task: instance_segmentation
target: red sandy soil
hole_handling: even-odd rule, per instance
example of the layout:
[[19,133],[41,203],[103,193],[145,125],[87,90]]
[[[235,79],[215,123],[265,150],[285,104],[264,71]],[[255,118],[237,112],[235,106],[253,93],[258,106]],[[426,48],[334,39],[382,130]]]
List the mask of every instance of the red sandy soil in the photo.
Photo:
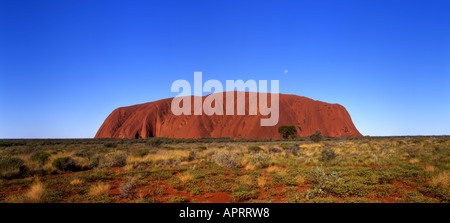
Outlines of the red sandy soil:
[[[237,93],[233,92],[235,97],[234,102],[235,115],[206,115],[203,111],[202,115],[174,115],[171,110],[172,98],[115,109],[106,119],[96,134],[95,138],[140,138],[157,137],[180,138],[190,138],[223,137],[253,139],[276,139],[282,137],[278,132],[278,126],[291,125],[297,127],[297,136],[302,137],[308,136],[320,128],[322,135],[329,137],[358,137],[362,136],[354,125],[349,114],[345,108],[338,104],[331,104],[295,95],[279,94],[279,122],[274,126],[261,126],[260,119],[269,117],[260,115],[259,105],[257,109],[257,115],[249,115],[249,92],[245,92],[245,115],[237,115]],[[223,113],[226,114],[226,93],[214,93],[223,95]],[[191,98],[191,114],[194,114],[194,96],[186,96]],[[267,99],[270,108],[272,94],[268,93]],[[203,96],[203,102],[207,96]]]

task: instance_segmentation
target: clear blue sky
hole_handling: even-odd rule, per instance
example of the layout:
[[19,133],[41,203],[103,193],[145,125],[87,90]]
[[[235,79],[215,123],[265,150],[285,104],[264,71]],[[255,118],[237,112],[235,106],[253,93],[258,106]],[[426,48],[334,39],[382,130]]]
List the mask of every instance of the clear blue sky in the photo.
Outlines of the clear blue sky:
[[92,138],[105,119],[114,108],[177,96],[169,91],[173,80],[184,79],[193,82],[193,71],[203,71],[203,80],[218,79],[224,83],[228,79],[280,80],[280,93],[300,95],[327,102],[341,104],[347,108],[357,128],[365,135],[417,135],[450,134],[450,1],[379,0],[293,1],[126,1],[42,0],[38,1],[0,0],[0,138]]

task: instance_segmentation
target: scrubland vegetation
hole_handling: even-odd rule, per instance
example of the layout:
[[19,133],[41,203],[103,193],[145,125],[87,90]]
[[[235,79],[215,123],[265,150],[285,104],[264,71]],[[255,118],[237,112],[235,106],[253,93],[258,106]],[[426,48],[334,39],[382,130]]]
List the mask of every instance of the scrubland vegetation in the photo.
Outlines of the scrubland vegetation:
[[56,139],[34,140],[0,140],[0,202],[8,203],[23,202],[74,202],[78,203],[93,202],[165,202],[299,202],[338,202],[435,203],[450,203],[450,137],[437,137],[380,137],[349,139],[337,139],[316,137],[275,140],[190,139],[182,140],[159,138],[126,140],[122,139]]

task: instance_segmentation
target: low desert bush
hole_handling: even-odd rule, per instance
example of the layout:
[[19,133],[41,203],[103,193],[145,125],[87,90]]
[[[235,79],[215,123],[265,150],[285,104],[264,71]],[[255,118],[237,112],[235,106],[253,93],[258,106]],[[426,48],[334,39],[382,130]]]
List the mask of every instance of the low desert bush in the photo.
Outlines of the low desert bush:
[[320,142],[323,138],[322,134],[320,130],[316,130],[315,132],[310,135],[310,139],[314,142]]
[[76,151],[74,154],[74,156],[85,158],[89,158],[88,159],[92,157],[95,153],[93,150],[88,149],[84,149],[82,150]]
[[231,169],[232,169],[238,166],[237,157],[235,154],[230,152],[226,150],[222,150],[213,155],[213,157],[214,161],[220,166],[224,168]]
[[119,189],[120,193],[120,198],[127,198],[132,197],[133,193],[132,194],[133,189],[135,189],[137,185],[137,179],[134,177],[129,177],[126,182],[122,183]]
[[149,150],[143,149],[144,150],[140,150],[135,153],[135,156],[139,157],[143,157],[149,154]]
[[205,146],[199,146],[195,149],[200,152],[205,150],[208,148]]
[[194,151],[190,151],[187,158],[188,161],[193,161],[198,154],[198,152]]
[[106,167],[122,167],[126,165],[127,160],[127,156],[126,152],[113,152],[115,153],[110,153],[105,156],[105,160],[103,166]]
[[282,152],[282,150],[278,148],[274,147],[271,147],[267,150],[271,153],[278,153]]
[[237,202],[241,202],[249,200],[258,198],[259,196],[259,190],[255,188],[250,187],[250,186],[245,184],[241,184],[234,188],[233,187],[233,191],[232,195]]
[[38,162],[42,165],[43,165],[49,160],[50,154],[46,152],[37,152],[33,153],[30,157],[31,160]]
[[265,168],[269,166],[270,162],[269,163],[270,157],[266,155],[263,153],[254,153],[249,156],[249,163],[253,165],[257,168]]
[[249,146],[248,148],[248,152],[251,153],[257,153],[262,151],[262,148],[258,146],[254,145],[253,146]]
[[23,160],[17,158],[7,157],[0,157],[0,174],[1,178],[13,178],[17,177],[21,175],[25,172],[26,167]]
[[297,134],[297,130],[296,130],[295,126],[280,126],[278,129],[278,133],[281,134],[284,139],[291,138],[295,138]]
[[367,195],[368,194],[368,190],[366,186],[363,183],[350,181],[351,182],[342,183],[334,186],[331,190],[331,191],[335,196],[339,197],[343,197],[343,198],[351,196],[357,196],[362,197]]
[[146,144],[151,147],[154,148],[156,148],[163,144],[165,142],[161,139],[157,138],[149,138],[148,140],[147,138]]
[[309,197],[313,197],[320,196],[322,197],[328,195],[338,184],[341,180],[340,175],[340,173],[336,171],[330,172],[332,173],[327,174],[323,168],[319,167],[312,167],[309,173],[310,182],[314,185],[313,189],[308,191],[307,192]]
[[104,147],[109,148],[113,148],[117,147],[118,144],[113,142],[106,142],[105,144],[104,142]]
[[292,155],[297,156],[299,152],[300,148],[298,146],[294,145],[285,145],[287,146],[283,146],[283,148],[285,151],[286,156],[288,156],[292,154]]
[[98,166],[100,162],[100,157],[98,156],[94,158],[93,159],[88,165],[86,165],[84,169],[87,170],[92,169]]
[[73,158],[69,157],[63,157],[55,159],[52,163],[52,166],[58,170],[63,171],[75,171],[79,170],[79,168],[76,164],[75,160]]
[[329,148],[330,149],[325,149],[321,151],[321,161],[326,162],[330,161],[337,157],[337,155],[333,149]]

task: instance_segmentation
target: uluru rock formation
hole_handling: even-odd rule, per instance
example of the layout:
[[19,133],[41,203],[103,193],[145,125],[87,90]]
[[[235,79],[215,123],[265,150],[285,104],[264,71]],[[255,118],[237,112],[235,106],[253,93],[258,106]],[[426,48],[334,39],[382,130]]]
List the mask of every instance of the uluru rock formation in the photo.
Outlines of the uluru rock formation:
[[[257,115],[248,115],[249,106],[249,93],[245,91],[246,105],[246,115],[226,115],[225,109],[226,105],[225,92],[223,98],[224,115],[189,115],[173,115],[171,108],[172,98],[115,109],[106,119],[96,134],[95,138],[144,138],[153,137],[186,138],[224,137],[254,139],[277,139],[282,137],[278,132],[278,126],[289,125],[297,126],[297,136],[306,137],[318,129],[320,129],[323,135],[329,137],[358,137],[362,136],[354,125],[349,114],[345,108],[338,104],[331,104],[296,95],[279,94],[279,122],[273,126],[260,126],[260,120],[267,117],[260,114],[258,106]],[[235,91],[235,111],[237,106],[236,93]],[[269,92],[268,96],[269,108],[271,95]],[[194,96],[185,96],[190,98],[194,103]],[[203,96],[203,101],[208,96]],[[194,113],[192,103],[192,114]]]

